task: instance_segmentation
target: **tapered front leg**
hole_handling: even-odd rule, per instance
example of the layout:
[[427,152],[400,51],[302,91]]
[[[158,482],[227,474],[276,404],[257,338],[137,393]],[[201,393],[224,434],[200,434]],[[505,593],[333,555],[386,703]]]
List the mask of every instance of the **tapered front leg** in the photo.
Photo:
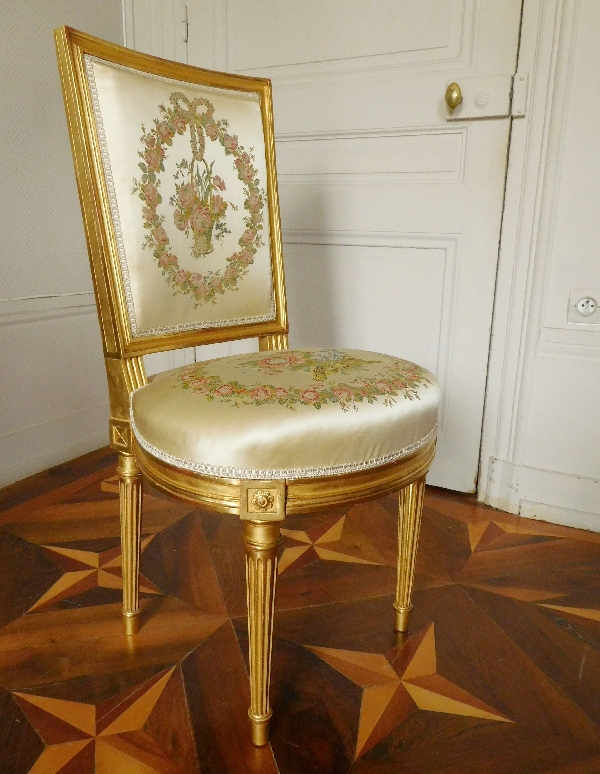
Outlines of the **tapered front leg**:
[[425,476],[401,490],[399,498],[398,540],[399,546],[397,576],[397,588],[396,601],[394,605],[396,611],[395,624],[396,631],[403,632],[407,631],[412,607],[411,601],[416,557],[417,552],[423,505],[425,486]]
[[119,478],[122,566],[123,592],[123,614],[126,634],[130,636],[135,634],[138,629],[139,603],[139,574],[140,540],[142,505],[142,478],[134,456],[130,454],[120,453],[117,470]]
[[273,618],[278,547],[281,540],[279,522],[253,521],[245,521],[244,543],[246,554],[246,569],[249,643],[250,683],[251,704],[249,711],[253,743],[259,747],[268,743],[269,733],[268,723],[272,713],[269,701],[269,693],[271,662]]

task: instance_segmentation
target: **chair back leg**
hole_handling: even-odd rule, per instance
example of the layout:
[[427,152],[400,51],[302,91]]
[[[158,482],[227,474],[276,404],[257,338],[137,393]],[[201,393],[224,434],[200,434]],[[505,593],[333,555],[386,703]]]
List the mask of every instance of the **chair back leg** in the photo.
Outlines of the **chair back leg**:
[[251,704],[249,710],[253,743],[258,746],[266,745],[269,738],[269,720],[272,713],[269,700],[269,691],[271,664],[273,619],[278,548],[281,541],[279,522],[257,521],[245,521],[244,542],[246,554],[246,569],[247,591]]
[[399,501],[398,539],[399,546],[397,576],[397,592],[394,607],[396,611],[395,622],[395,631],[404,632],[408,631],[410,614],[412,609],[412,593],[416,558],[421,521],[425,486],[425,476],[400,490]]
[[125,631],[128,636],[134,635],[138,631],[139,609],[139,569],[142,502],[142,476],[133,454],[120,453],[117,471],[119,475],[120,512],[121,534],[122,566],[123,594],[123,611]]

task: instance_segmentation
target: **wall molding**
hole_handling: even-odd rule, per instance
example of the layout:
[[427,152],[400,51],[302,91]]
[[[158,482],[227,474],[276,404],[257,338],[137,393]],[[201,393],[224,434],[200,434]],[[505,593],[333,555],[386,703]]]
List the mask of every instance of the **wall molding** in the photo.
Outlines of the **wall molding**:
[[7,299],[0,299],[0,326],[15,324],[24,324],[47,319],[53,319],[80,314],[88,314],[97,311],[93,292],[79,292],[75,293]]
[[[5,461],[0,469],[0,488],[94,450],[101,448],[108,444],[108,430],[109,404],[105,403],[46,422],[42,422],[0,438],[0,459]],[[98,427],[103,427],[103,431],[98,431]]]

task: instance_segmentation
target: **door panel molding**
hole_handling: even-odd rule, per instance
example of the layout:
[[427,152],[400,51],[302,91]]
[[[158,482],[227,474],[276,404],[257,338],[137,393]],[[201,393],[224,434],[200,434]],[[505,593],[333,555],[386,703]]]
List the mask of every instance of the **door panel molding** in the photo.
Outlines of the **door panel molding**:
[[[393,255],[395,260],[402,261],[406,252],[411,251],[410,258],[414,260],[415,251],[419,251],[421,260],[438,257],[440,298],[432,297],[431,287],[423,288],[423,299],[428,299],[433,308],[423,316],[438,313],[435,348],[432,362],[422,363],[436,374],[442,390],[438,428],[438,444],[443,452],[447,423],[450,388],[449,378],[454,346],[454,319],[456,308],[457,284],[460,262],[461,236],[457,234],[432,234],[392,232],[283,230],[284,251],[291,257],[294,246],[306,246],[316,248],[338,248],[335,252],[320,251],[318,260],[348,259],[355,248],[361,248],[361,259],[373,262]],[[393,297],[394,285],[384,280],[383,284]],[[302,251],[295,250],[296,256],[302,255]],[[291,290],[291,299],[296,291]]]
[[[260,6],[251,0],[235,0],[235,13],[229,11],[233,3],[229,0],[227,18],[228,68],[244,74],[263,74],[293,79],[317,74],[368,71],[400,67],[443,66],[450,63],[467,65],[472,61],[480,0],[421,0],[417,7],[412,0],[394,0],[399,12],[389,22],[387,31],[378,25],[369,31],[368,23],[379,18],[377,13],[369,13],[368,4],[360,8],[361,20],[348,13],[344,0],[332,0],[329,5],[333,17],[336,3],[340,6],[338,17],[341,23],[347,19],[347,27],[334,40],[328,35],[319,40],[318,31],[309,25],[303,36],[298,36],[298,29],[312,16],[306,9],[307,0],[296,0],[297,9],[292,8],[291,0],[285,2],[286,20],[294,16],[288,27],[295,32],[289,39],[284,37],[272,42],[273,7],[266,8],[260,16]],[[258,39],[250,59],[244,41],[249,33]],[[377,53],[382,34],[389,36],[388,52]],[[244,60],[236,59],[236,50],[244,50]],[[333,18],[324,23],[333,25]],[[445,10],[447,19],[441,18]],[[422,8],[425,3],[432,8]]]
[[394,184],[423,180],[428,182],[439,181],[463,182],[465,154],[467,142],[468,126],[454,128],[382,129],[351,132],[336,131],[312,133],[290,133],[277,135],[277,144],[279,179],[283,184],[336,183],[352,184],[357,182]]

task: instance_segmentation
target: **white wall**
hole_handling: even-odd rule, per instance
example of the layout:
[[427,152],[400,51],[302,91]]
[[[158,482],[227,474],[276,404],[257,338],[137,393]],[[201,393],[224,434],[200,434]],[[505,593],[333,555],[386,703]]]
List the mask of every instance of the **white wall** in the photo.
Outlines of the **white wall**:
[[482,453],[480,498],[493,505],[523,515],[600,531],[600,312],[589,318],[577,316],[571,304],[588,289],[600,301],[600,103],[597,86],[600,79],[600,4],[595,0],[526,0],[520,69],[533,75],[528,117],[514,122],[503,238],[500,262]]
[[0,357],[2,372],[0,383],[0,487],[108,443],[108,401],[98,326],[54,49],[53,28],[66,24],[121,44],[122,40],[122,0],[51,0],[21,0],[0,5],[0,92],[4,103],[0,116]]

